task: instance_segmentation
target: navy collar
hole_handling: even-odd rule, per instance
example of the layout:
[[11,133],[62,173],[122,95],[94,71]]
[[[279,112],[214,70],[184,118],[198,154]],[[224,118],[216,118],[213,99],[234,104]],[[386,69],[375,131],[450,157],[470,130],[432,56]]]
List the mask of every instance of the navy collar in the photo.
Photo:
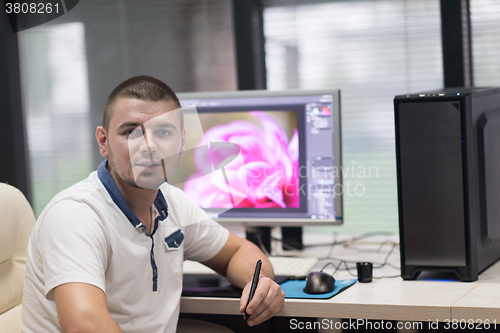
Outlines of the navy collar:
[[[98,168],[97,173],[98,177],[106,189],[113,201],[133,225],[136,228],[146,232],[146,228],[125,201],[118,188],[114,180],[107,169],[108,161],[106,158]],[[154,204],[159,214],[159,216],[155,219],[155,223],[153,231],[151,235],[155,233],[158,225],[158,221],[164,220],[168,215],[168,205],[160,189],[158,189]]]

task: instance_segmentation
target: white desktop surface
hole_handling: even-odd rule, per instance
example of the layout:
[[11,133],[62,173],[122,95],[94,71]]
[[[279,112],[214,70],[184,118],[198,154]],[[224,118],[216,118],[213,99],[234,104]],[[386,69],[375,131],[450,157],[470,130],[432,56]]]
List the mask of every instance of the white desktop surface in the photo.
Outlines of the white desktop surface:
[[498,325],[500,322],[500,262],[497,263],[481,274],[479,275],[478,284],[475,288],[463,296],[460,300],[453,304],[451,313],[452,319],[459,319],[466,318],[492,322],[496,319]]
[[[474,282],[413,280],[404,282],[401,277],[391,278],[375,279],[370,283],[357,283],[346,290],[328,300],[318,300],[286,299],[285,308],[277,315],[291,317],[342,318],[365,319],[379,319],[405,321],[442,321],[455,319],[490,320],[500,319],[500,263],[497,263],[481,274],[479,280]],[[181,313],[230,314],[239,315],[239,299],[194,297],[181,297]],[[391,246],[386,244],[381,253],[367,252],[358,252],[363,248],[376,248],[384,239],[398,242],[398,236],[373,236],[356,245],[357,250],[336,246],[333,250],[332,257],[356,261],[364,261],[383,262]],[[308,248],[301,252],[296,252],[297,255],[324,257],[328,254],[330,247]],[[399,270],[387,266],[381,269],[374,269],[374,277],[384,275],[399,275]],[[399,267],[399,247],[390,256],[389,262]],[[335,273],[335,279],[344,279],[353,278],[346,271]],[[317,270],[321,269],[327,261],[318,262]],[[317,243],[324,241],[325,236],[318,236]],[[325,270],[331,273],[330,266]]]

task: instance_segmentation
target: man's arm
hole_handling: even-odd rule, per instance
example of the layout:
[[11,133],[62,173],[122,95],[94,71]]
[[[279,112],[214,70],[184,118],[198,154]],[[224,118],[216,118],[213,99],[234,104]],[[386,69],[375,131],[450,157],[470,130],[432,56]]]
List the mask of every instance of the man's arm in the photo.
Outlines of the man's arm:
[[93,285],[84,283],[68,283],[57,286],[53,291],[60,325],[63,332],[73,333],[78,332],[106,332],[113,333],[122,331],[118,325],[113,319],[108,311],[105,293],[99,288]]
[[[232,284],[243,289],[242,296],[240,300],[240,312],[242,313],[246,310],[250,317],[247,323],[251,326],[259,324],[279,313],[284,306],[284,294],[279,285],[274,282],[274,274],[272,266],[267,258],[258,247],[248,241],[230,233],[226,243],[219,253],[209,260],[203,263],[221,274],[225,275]],[[254,296],[251,302],[247,305],[250,290],[251,282],[256,264],[259,259],[263,260],[259,282]]]

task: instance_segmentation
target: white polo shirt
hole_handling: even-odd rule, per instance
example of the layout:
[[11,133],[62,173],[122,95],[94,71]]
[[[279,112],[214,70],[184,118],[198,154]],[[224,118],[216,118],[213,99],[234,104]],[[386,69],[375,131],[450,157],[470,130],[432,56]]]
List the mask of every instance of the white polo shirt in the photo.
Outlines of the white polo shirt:
[[145,228],[125,202],[107,169],[105,160],[96,172],[91,173],[89,177],[55,196],[42,212],[36,223],[29,242],[21,325],[23,332],[61,332],[52,290],[62,284],[72,282],[89,283],[105,291],[109,313],[124,332],[175,332],[178,319],[182,281],[182,263],[184,259],[206,261],[219,252],[227,241],[228,231],[212,220],[180,190],[167,184],[161,186],[154,204],[156,226],[150,236]]

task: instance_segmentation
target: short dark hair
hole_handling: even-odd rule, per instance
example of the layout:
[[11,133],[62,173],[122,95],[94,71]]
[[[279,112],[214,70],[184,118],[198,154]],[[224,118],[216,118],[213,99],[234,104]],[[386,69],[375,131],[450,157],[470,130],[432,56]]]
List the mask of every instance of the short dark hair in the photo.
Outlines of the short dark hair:
[[[103,126],[107,132],[108,131],[111,117],[112,117],[114,106],[119,98],[130,98],[153,102],[162,101],[173,101],[178,108],[182,107],[174,91],[165,83],[155,78],[143,75],[130,78],[119,84],[110,94],[105,105],[103,117]],[[183,116],[181,111],[181,131],[183,126]]]

